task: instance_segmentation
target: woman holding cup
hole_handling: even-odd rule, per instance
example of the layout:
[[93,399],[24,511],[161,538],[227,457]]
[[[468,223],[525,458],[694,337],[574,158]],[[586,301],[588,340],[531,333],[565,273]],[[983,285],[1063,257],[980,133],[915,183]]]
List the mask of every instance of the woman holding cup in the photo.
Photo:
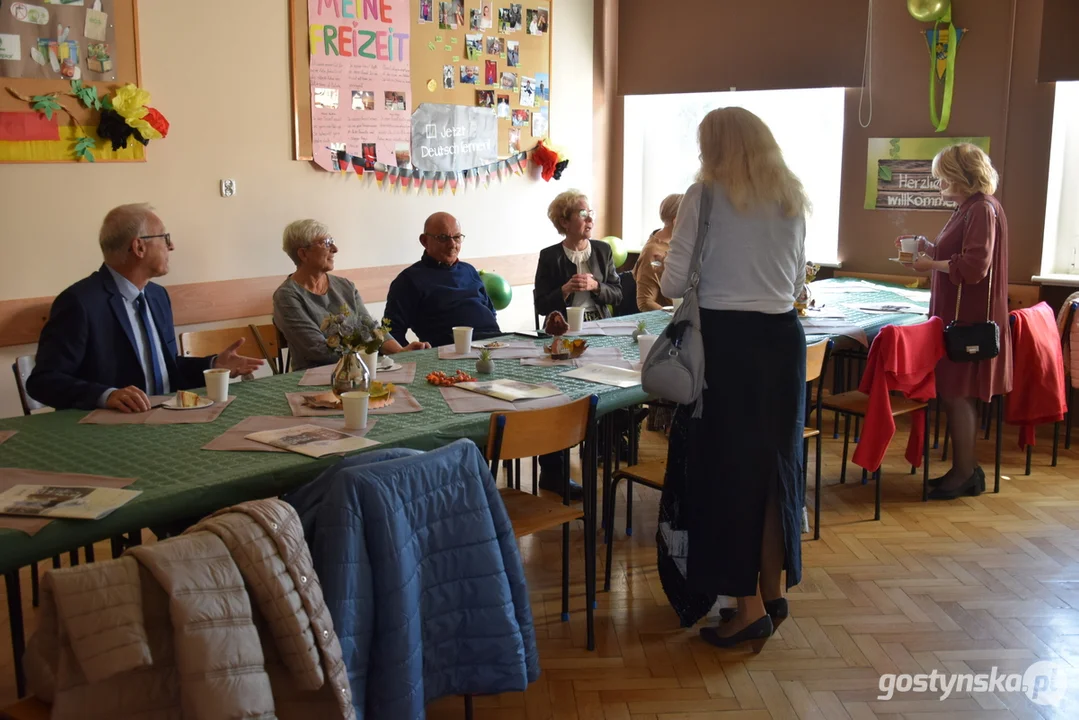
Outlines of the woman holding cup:
[[999,177],[987,154],[975,145],[965,143],[948,147],[935,156],[931,172],[940,182],[942,196],[958,205],[934,243],[922,237],[905,236],[896,240],[902,258],[905,252],[915,253],[906,266],[920,272],[932,272],[929,316],[939,317],[945,325],[957,320],[963,323],[995,322],[999,328],[1000,350],[995,358],[973,362],[956,362],[945,357],[936,366],[937,395],[946,412],[953,445],[952,468],[942,477],[930,480],[930,499],[952,499],[964,495],[978,495],[985,490],[985,474],[976,461],[977,401],[990,402],[993,397],[1009,393],[1012,387],[1012,358],[1007,294],[1008,278],[1008,224],[1002,205],[994,196]]
[[[562,241],[541,251],[535,278],[535,301],[537,314],[544,316],[556,310],[568,318],[571,332],[580,332],[580,326],[575,321],[585,322],[610,317],[612,313],[609,306],[617,306],[622,300],[622,290],[613,259],[612,249],[608,243],[591,239],[594,215],[586,196],[575,190],[568,190],[557,196],[548,207],[548,218],[563,237]],[[570,315],[570,308],[581,308]]]

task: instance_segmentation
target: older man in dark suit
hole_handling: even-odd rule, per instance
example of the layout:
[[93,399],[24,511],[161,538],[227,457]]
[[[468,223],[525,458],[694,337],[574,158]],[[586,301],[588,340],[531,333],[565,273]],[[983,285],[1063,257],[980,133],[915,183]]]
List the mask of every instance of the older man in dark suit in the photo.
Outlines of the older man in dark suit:
[[230,369],[232,377],[256,371],[264,362],[236,354],[242,339],[211,358],[179,357],[169,295],[164,288],[150,281],[167,273],[172,241],[162,221],[147,204],[117,206],[106,215],[98,238],[105,261],[99,270],[63,291],[55,300],[39,341],[35,367],[27,382],[27,392],[34,399],[58,409],[107,407],[127,413],[150,410],[149,396],[204,386],[203,371],[212,367]]

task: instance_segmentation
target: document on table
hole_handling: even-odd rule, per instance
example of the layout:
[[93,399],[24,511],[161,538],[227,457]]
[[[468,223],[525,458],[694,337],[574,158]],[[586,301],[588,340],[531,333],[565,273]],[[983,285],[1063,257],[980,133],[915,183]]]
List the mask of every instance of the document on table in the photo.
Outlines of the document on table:
[[641,375],[640,371],[598,364],[592,364],[561,374],[561,377],[571,378],[623,388],[633,387],[641,384]]
[[848,305],[848,307],[853,307],[861,311],[872,313],[895,314],[911,314],[926,315],[928,311],[921,307],[906,303],[885,302],[860,305]]
[[632,336],[636,328],[636,323],[591,321],[582,324],[582,329],[579,333],[568,332],[568,336],[582,335],[585,336],[600,336],[619,337]]

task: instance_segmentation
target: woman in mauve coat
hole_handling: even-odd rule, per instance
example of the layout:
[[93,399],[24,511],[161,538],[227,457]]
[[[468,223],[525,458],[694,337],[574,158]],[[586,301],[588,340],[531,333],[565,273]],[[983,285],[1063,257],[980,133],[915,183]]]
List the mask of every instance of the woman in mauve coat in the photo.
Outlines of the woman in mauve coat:
[[937,394],[947,414],[953,446],[952,468],[943,477],[930,480],[930,499],[952,499],[965,495],[977,495],[985,490],[985,473],[976,461],[977,399],[989,403],[994,396],[1006,395],[1012,389],[1012,358],[1007,296],[1008,280],[1008,226],[1003,208],[994,195],[999,179],[989,157],[977,146],[965,143],[948,147],[935,156],[932,167],[933,176],[940,180],[942,197],[957,203],[957,208],[934,242],[921,239],[920,255],[912,262],[915,271],[932,271],[930,315],[941,319],[945,326],[957,319],[964,323],[994,322],[999,326],[1000,350],[995,358],[973,362],[956,362],[944,357],[936,367]]

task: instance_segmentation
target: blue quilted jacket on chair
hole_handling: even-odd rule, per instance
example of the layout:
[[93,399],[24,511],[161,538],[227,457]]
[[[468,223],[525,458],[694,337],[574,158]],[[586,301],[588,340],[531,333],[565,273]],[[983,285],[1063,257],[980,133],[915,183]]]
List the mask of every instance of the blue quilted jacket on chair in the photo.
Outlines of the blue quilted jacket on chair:
[[398,449],[375,451],[344,460],[312,482],[283,498],[297,509],[341,646],[358,718],[404,720],[424,718],[425,705],[443,696],[522,691],[539,676],[539,660],[525,578],[511,523],[481,452],[472,441],[462,440],[428,453]]

